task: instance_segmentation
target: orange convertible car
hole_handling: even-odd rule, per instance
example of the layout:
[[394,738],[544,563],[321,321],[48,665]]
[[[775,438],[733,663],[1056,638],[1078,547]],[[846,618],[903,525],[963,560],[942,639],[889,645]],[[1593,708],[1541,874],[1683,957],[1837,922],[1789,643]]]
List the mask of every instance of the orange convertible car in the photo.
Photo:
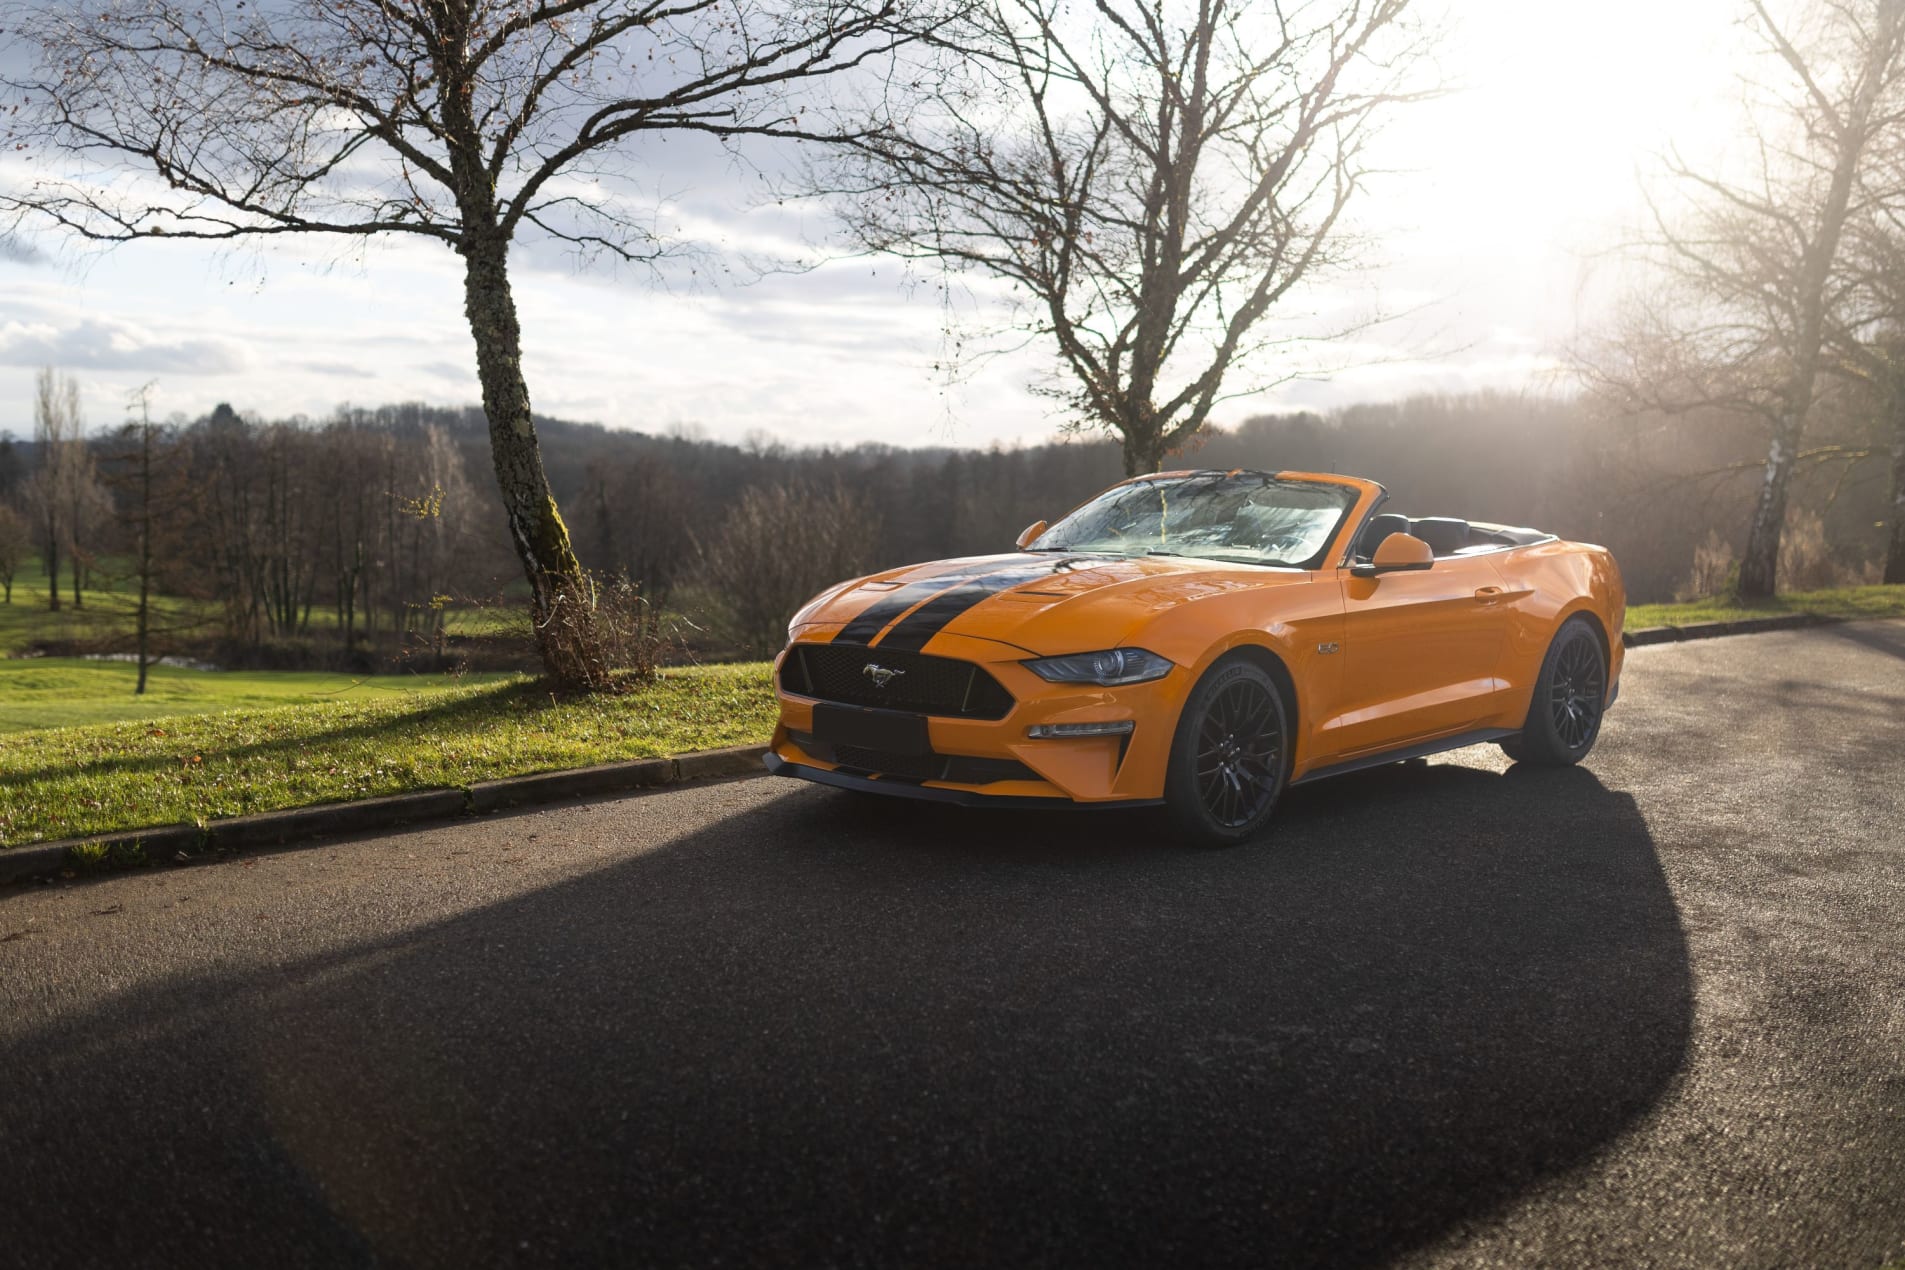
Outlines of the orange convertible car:
[[1528,529],[1382,512],[1387,493],[1376,482],[1336,475],[1205,470],[1144,476],[1113,487],[1051,526],[1030,526],[1014,554],[934,562],[843,582],[796,614],[776,670],[782,717],[766,762],[773,772],[849,789],[957,802],[1025,805],[1165,804],[1190,838],[1236,842],[1261,830],[1286,785],[1484,741],[1496,741],[1518,762],[1572,764],[1588,753],[1618,688],[1625,595],[1609,552]]

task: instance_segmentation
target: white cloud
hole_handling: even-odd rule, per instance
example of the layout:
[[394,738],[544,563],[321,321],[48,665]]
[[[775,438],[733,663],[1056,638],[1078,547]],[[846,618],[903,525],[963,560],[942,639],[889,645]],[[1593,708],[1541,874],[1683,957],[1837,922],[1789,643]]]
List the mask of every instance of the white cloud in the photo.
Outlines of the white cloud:
[[[1633,166],[1668,135],[1698,149],[1725,104],[1727,0],[1606,0],[1600,7],[1462,0],[1462,26],[1442,59],[1466,91],[1398,117],[1380,166],[1391,168],[1357,210],[1356,227],[1372,244],[1370,273],[1316,287],[1288,307],[1277,333],[1313,336],[1377,312],[1408,316],[1343,340],[1283,346],[1238,371],[1237,383],[1274,382],[1293,368],[1307,375],[1224,406],[1226,421],[1281,407],[1323,407],[1423,391],[1550,385],[1555,355],[1586,313],[1580,250],[1595,246],[1633,205]],[[581,272],[560,245],[527,241],[513,258],[532,399],[544,413],[660,432],[676,424],[732,441],[763,431],[790,442],[984,443],[1045,438],[1057,429],[1049,404],[1025,390],[1051,363],[1038,346],[973,366],[967,380],[950,388],[932,370],[946,350],[938,291],[898,261],[833,258],[807,272],[759,273],[765,262],[818,259],[828,218],[816,207],[772,205],[758,168],[703,138],[647,139],[601,188],[581,177],[561,192],[655,209],[657,228],[700,248],[654,271],[639,267]],[[167,408],[200,414],[221,400],[267,416],[323,415],[341,401],[470,404],[478,394],[458,257],[435,243],[303,239],[237,252],[181,242],[143,243],[92,256],[46,236],[0,245],[0,431],[28,429],[32,368],[52,361],[80,374],[92,419],[115,419],[128,390],[156,377]],[[975,280],[966,307],[996,304],[998,292]],[[0,155],[0,184],[36,170]]]
[[225,375],[246,369],[250,362],[249,350],[240,342],[217,337],[167,338],[133,323],[106,318],[83,318],[68,325],[16,320],[0,321],[0,366],[55,366],[75,370],[181,374],[192,377]]

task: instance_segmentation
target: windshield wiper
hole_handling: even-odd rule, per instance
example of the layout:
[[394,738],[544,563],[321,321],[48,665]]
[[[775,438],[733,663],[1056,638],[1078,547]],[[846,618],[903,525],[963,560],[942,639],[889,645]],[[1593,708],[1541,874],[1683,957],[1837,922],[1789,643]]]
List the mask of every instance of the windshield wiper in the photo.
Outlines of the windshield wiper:
[[1156,548],[1146,549],[1146,555],[1216,561],[1264,567],[1293,568],[1298,567],[1285,561],[1265,558],[1172,551]]

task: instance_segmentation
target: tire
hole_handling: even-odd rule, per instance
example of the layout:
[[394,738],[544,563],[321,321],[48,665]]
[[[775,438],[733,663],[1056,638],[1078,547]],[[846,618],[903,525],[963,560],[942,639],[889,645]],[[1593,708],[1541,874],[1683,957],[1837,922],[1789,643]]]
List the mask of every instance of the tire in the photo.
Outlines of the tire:
[[1522,733],[1499,744],[1514,762],[1543,766],[1564,766],[1579,763],[1595,745],[1605,709],[1608,680],[1608,656],[1598,632],[1590,620],[1576,615],[1563,624],[1546,652]]
[[1186,702],[1175,733],[1165,784],[1165,804],[1179,832],[1198,845],[1232,845],[1257,835],[1269,819],[1288,779],[1290,747],[1286,708],[1274,679],[1253,661],[1234,656],[1218,661],[1195,686]]

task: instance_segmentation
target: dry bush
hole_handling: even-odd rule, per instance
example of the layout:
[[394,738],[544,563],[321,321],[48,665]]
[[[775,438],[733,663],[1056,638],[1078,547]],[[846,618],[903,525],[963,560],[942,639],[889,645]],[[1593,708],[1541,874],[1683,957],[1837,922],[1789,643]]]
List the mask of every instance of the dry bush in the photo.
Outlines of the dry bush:
[[[595,691],[620,691],[652,679],[661,663],[667,642],[658,611],[626,575],[597,575],[584,571],[578,586],[553,586],[545,615],[530,615],[534,645],[549,677],[559,683],[592,685]],[[574,658],[587,657],[586,664],[569,664]]]
[[1731,591],[1737,576],[1737,560],[1731,545],[1715,530],[1709,529],[1705,542],[1695,548],[1692,569],[1686,581],[1676,590],[1674,598],[1677,603],[1719,596]]
[[[1875,568],[1870,562],[1851,568],[1832,556],[1823,520],[1815,511],[1796,508],[1789,511],[1782,537],[1777,590],[1782,593],[1861,585],[1875,576]],[[1705,542],[1695,549],[1691,572],[1673,596],[1678,603],[1734,594],[1738,579],[1737,558],[1731,546],[1715,530],[1709,530]]]
[[[546,671],[552,645],[565,658],[584,646],[590,650],[586,664],[564,665],[565,674],[586,675],[596,691],[619,693],[651,680],[661,666],[677,658],[681,643],[666,625],[660,611],[625,574],[585,574],[581,592],[554,586],[546,618],[540,621],[532,606],[519,596],[463,597],[456,602],[458,630],[435,644],[433,662],[458,661],[457,669],[543,666],[545,679],[558,686],[577,682]],[[404,653],[412,657],[433,651],[421,639]]]
[[1807,591],[1850,585],[1854,580],[1854,572],[1833,559],[1822,519],[1816,512],[1794,508],[1788,515],[1781,542],[1776,589],[1780,592]]
[[864,499],[840,485],[819,486],[796,484],[750,487],[730,510],[716,537],[701,548],[701,578],[720,599],[724,611],[720,625],[741,650],[758,655],[770,655],[784,645],[786,622],[802,604],[826,586],[863,573],[878,532],[878,519]]
[[622,573],[597,579],[594,616],[597,646],[616,683],[644,682],[652,678],[674,641],[671,633],[665,629],[660,609],[648,600],[639,583]]

